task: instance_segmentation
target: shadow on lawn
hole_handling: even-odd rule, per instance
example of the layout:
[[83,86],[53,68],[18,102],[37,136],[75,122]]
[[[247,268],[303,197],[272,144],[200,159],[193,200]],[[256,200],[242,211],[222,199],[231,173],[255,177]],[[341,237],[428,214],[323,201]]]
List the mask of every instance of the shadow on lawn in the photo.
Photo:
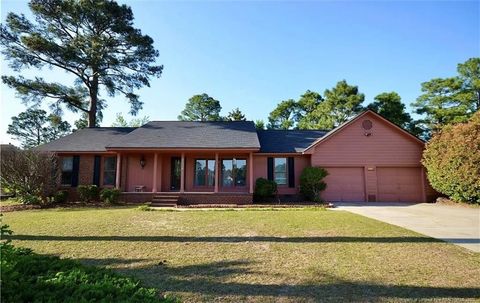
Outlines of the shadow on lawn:
[[184,292],[193,294],[194,296],[223,297],[265,296],[304,299],[318,301],[373,301],[381,299],[452,299],[456,298],[469,299],[475,299],[480,298],[480,288],[465,288],[394,285],[387,285],[368,282],[350,281],[324,273],[318,275],[319,281],[302,284],[269,284],[241,282],[226,282],[232,278],[243,276],[241,281],[248,281],[249,275],[270,274],[266,272],[259,273],[254,271],[255,263],[247,261],[240,260],[238,261],[226,261],[214,262],[196,265],[176,266],[163,265],[138,268],[123,268],[118,270],[119,272],[141,278],[145,282],[163,292]]
[[[208,242],[231,243],[254,242],[267,242],[290,243],[347,243],[351,242],[378,243],[421,243],[444,242],[433,238],[420,236],[416,237],[351,237],[341,236],[319,237],[286,237],[264,236],[206,236],[202,237],[186,236],[77,236],[33,235],[13,235],[6,237],[7,239],[18,240],[45,241],[120,241],[143,242]],[[478,243],[480,240],[466,238],[464,239],[452,239],[458,241],[462,241],[462,243]]]

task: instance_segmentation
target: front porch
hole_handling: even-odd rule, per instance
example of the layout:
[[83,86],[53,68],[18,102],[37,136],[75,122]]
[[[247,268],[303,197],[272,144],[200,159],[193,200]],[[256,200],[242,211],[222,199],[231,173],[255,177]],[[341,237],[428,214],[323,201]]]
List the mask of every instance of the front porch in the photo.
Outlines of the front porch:
[[179,197],[179,203],[183,204],[214,203],[229,203],[242,204],[251,203],[254,186],[253,173],[253,151],[238,152],[226,151],[171,151],[151,150],[153,151],[116,151],[116,187],[122,191],[122,196],[126,202],[141,202],[150,201],[157,196],[168,195],[175,195]]

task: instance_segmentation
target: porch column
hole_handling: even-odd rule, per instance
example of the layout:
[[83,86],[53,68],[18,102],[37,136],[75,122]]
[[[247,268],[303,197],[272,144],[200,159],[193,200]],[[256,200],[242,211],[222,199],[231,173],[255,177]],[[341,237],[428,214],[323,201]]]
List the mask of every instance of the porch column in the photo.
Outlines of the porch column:
[[184,181],[185,177],[185,153],[182,153],[181,156],[181,173],[180,188],[180,192],[183,193],[185,189],[184,187],[185,187]]
[[253,173],[253,154],[254,153],[250,152],[249,157],[249,190],[250,194],[253,194],[254,190]]
[[158,155],[156,152],[154,155],[154,163],[153,180],[152,191],[153,193],[157,192],[157,173],[158,159]]
[[116,158],[116,188],[119,189],[120,189],[121,183],[121,157],[120,153],[117,153]]
[[160,154],[158,161],[158,165],[160,173],[159,174],[157,177],[158,178],[158,182],[159,186],[157,187],[157,191],[160,192],[162,192],[162,179],[163,169],[162,164],[163,158]]
[[215,154],[215,177],[214,181],[215,185],[214,192],[217,193],[218,193],[219,185],[219,156],[218,152],[216,153]]

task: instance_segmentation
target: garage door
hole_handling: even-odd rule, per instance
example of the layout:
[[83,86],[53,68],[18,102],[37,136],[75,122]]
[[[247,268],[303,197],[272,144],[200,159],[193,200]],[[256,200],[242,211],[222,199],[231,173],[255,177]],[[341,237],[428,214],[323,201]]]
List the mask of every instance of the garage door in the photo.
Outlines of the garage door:
[[363,167],[336,167],[334,168],[326,168],[329,174],[325,179],[327,186],[326,190],[321,194],[323,199],[327,201],[346,202],[361,202],[365,201],[365,194],[364,171]]
[[422,196],[421,168],[406,168],[384,167],[377,167],[377,186],[378,194],[377,201],[386,202],[419,202],[423,201]]

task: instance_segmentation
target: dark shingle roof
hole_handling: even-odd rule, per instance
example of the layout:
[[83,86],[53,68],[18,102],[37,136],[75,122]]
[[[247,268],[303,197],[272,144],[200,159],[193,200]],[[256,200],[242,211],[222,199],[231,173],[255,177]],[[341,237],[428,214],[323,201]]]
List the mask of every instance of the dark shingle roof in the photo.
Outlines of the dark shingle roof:
[[245,148],[258,149],[260,147],[254,123],[250,121],[216,122],[171,121],[152,121],[126,135],[119,138],[109,144],[106,148],[213,148]]
[[260,152],[267,153],[291,153],[302,152],[315,141],[326,134],[329,131],[319,130],[259,130],[258,135],[261,146]]
[[42,151],[67,152],[97,152],[106,151],[105,147],[117,138],[125,135],[136,129],[135,127],[100,127],[96,128],[87,128],[78,130],[71,134],[48,143],[39,146],[35,149]]

